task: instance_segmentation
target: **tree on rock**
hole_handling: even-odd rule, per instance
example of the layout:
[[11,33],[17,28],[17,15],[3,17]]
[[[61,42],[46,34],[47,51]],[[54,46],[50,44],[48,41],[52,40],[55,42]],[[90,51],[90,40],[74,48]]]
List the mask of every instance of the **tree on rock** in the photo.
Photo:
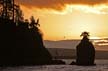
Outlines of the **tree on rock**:
[[88,32],[84,32],[79,36],[83,36],[83,38],[79,44],[78,44],[76,48],[77,52],[77,56],[76,63],[78,65],[94,65],[95,53],[95,49],[92,43],[90,42],[88,36],[89,38],[89,33]]

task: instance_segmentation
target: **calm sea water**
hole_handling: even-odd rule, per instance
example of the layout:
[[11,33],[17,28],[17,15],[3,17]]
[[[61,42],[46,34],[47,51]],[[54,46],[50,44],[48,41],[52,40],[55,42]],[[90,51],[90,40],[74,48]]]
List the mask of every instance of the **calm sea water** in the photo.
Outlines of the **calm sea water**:
[[70,61],[74,61],[72,60],[63,60],[66,61],[67,64],[65,65],[49,65],[35,66],[26,66],[12,67],[3,67],[5,68],[1,67],[0,66],[0,71],[108,71],[108,60],[97,60],[95,61],[97,65],[95,66],[80,66],[72,65],[67,65],[72,62]]

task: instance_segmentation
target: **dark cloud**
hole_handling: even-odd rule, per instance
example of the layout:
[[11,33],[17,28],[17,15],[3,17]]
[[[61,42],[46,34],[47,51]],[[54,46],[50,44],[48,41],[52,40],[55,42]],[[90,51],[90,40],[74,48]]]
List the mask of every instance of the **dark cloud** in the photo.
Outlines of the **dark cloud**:
[[33,7],[31,6],[38,8],[46,8],[51,9],[62,10],[66,4],[78,4],[91,5],[91,6],[99,4],[106,4],[107,3],[108,5],[108,0],[14,0],[18,3],[29,7]]

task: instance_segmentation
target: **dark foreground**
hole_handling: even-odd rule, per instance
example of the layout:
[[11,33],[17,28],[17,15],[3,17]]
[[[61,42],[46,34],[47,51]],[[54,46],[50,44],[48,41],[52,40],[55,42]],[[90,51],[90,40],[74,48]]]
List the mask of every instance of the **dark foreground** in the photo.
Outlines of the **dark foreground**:
[[[108,60],[96,60],[96,64],[98,65],[94,66],[81,66],[71,65],[47,65],[33,66],[24,66],[10,67],[0,67],[0,71],[108,71]],[[67,64],[69,63],[69,60],[65,61],[67,62]],[[71,59],[70,61],[72,61]]]

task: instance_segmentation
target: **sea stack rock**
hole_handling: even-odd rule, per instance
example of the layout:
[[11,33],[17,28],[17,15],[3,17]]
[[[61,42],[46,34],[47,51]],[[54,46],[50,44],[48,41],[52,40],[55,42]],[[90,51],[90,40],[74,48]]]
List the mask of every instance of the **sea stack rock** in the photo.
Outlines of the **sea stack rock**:
[[88,36],[89,36],[88,32],[84,32],[80,35],[84,37],[83,38],[79,44],[77,45],[76,49],[77,53],[76,64],[79,65],[96,65],[94,64],[95,54],[95,49],[92,43],[89,41]]

